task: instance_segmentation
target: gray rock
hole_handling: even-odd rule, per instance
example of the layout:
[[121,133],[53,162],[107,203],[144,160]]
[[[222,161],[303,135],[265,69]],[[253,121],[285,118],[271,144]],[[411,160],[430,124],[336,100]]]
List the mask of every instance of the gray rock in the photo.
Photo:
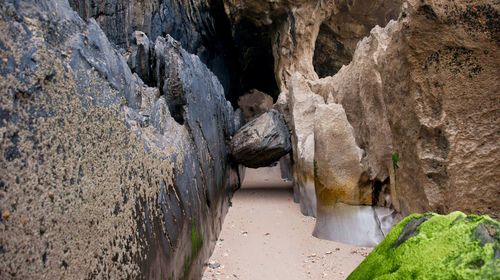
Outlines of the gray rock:
[[[6,63],[0,63],[0,129],[2,135],[0,149],[0,200],[1,210],[9,219],[2,222],[2,258],[0,269],[7,277],[25,279],[41,278],[146,279],[161,275],[174,279],[198,279],[211,250],[209,240],[215,240],[228,206],[228,196],[238,183],[237,171],[228,158],[227,141],[235,131],[232,106],[225,100],[223,86],[197,56],[189,54],[172,37],[164,38],[153,49],[162,50],[160,56],[148,56],[162,65],[147,65],[146,54],[137,53],[136,60],[142,63],[139,68],[151,70],[150,88],[129,67],[94,19],[85,22],[70,8],[66,1],[52,0],[4,0],[0,6],[0,28],[5,31],[0,34],[0,55],[8,58]],[[172,110],[176,95],[184,102],[182,114]],[[171,116],[176,114],[183,118],[182,125]],[[119,23],[105,28],[123,28]]]
[[128,64],[131,70],[137,74],[145,83],[149,83],[151,78],[151,59],[150,52],[151,54],[150,44],[150,40],[144,32],[139,31],[135,31],[133,34],[134,40],[131,48],[131,52],[128,58]]
[[223,26],[224,7],[219,1],[201,0],[192,1],[188,0],[143,0],[139,1],[123,0],[68,0],[70,6],[85,20],[94,18],[112,43],[121,48],[126,49],[133,45],[135,40],[134,31],[143,31],[153,43],[158,37],[162,37],[168,34],[180,43],[185,50],[198,56],[218,78],[225,89],[227,93],[238,89],[239,83],[234,59],[229,51],[232,47],[230,34],[227,26]]
[[270,112],[264,114],[243,126],[234,136],[231,141],[230,147],[232,156],[236,162],[240,163],[248,167],[254,168],[267,166],[275,162],[288,153],[291,149],[290,135],[289,130],[279,113],[272,109]]

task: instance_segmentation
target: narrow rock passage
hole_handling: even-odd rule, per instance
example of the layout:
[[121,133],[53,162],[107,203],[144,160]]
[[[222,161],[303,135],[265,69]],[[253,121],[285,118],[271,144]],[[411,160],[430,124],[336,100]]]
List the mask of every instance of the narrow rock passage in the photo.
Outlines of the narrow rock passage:
[[364,258],[372,248],[363,248],[315,238],[311,235],[315,223],[314,218],[301,215],[299,204],[293,203],[292,184],[280,179],[279,166],[271,168],[247,169],[243,186],[241,190],[237,191],[232,201],[232,205],[225,219],[222,231],[213,254],[203,276],[203,280],[222,279],[242,279],[249,280],[272,279],[296,280],[303,279],[345,279],[348,275]]

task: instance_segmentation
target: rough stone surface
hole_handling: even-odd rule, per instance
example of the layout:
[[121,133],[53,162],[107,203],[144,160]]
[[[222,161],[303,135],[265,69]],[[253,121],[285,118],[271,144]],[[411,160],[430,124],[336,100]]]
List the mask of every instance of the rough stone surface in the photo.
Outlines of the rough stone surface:
[[[388,82],[384,95],[392,135],[393,149],[401,155],[400,167],[397,171],[398,194],[404,212],[427,210],[446,212],[460,210],[469,213],[484,213],[500,218],[500,186],[497,179],[500,175],[500,146],[500,125],[498,95],[500,81],[496,77],[500,76],[499,19],[500,3],[492,1],[453,1],[453,5],[445,5],[441,3],[410,1],[407,10],[407,18],[401,21],[403,38],[408,45],[401,61],[406,62],[409,75],[407,90],[394,90]],[[395,68],[383,76],[390,77]],[[420,205],[421,201],[427,201],[426,205]]]
[[224,13],[224,7],[220,1],[200,0],[193,1],[185,0],[143,0],[139,1],[127,0],[69,0],[70,5],[84,19],[94,18],[101,27],[111,42],[120,48],[126,49],[134,44],[135,39],[134,31],[143,31],[153,43],[158,38],[168,34],[181,43],[182,47],[189,52],[197,55],[218,78],[225,89],[228,98],[239,91],[239,72],[234,53],[229,24]]
[[393,228],[390,233],[351,274],[347,279],[468,279],[496,279],[500,270],[500,223],[487,216],[466,215],[461,212],[454,212],[444,216],[433,214],[413,214],[406,218]]
[[291,150],[290,133],[288,128],[282,118],[280,113],[272,109],[271,111],[263,114],[243,126],[233,137],[230,144],[231,154],[234,160],[239,163],[252,168],[265,167],[277,161]]
[[145,33],[140,31],[136,31],[133,33],[134,39],[130,48],[130,52],[127,57],[127,62],[131,70],[135,73],[148,85],[152,80],[151,65],[152,67],[152,47],[151,43],[149,39]]
[[273,98],[270,96],[258,90],[254,89],[246,94],[238,98],[238,106],[242,112],[245,118],[245,121],[248,122],[256,118],[262,114],[267,112],[272,109],[273,105]]
[[392,167],[391,159],[392,149],[391,134],[384,97],[384,92],[390,88],[394,90],[403,89],[405,84],[405,72],[400,65],[399,53],[403,47],[399,44],[391,45],[391,41],[401,40],[398,35],[401,26],[392,21],[384,29],[377,27],[372,30],[372,35],[359,43],[352,62],[340,70],[336,75],[315,81],[309,83],[312,91],[324,97],[328,103],[336,103],[341,104],[345,110],[349,123],[353,127],[356,143],[364,152],[361,162],[365,173],[369,180],[379,182],[384,182],[389,178]]
[[337,9],[333,12],[331,16],[322,22],[315,44],[313,62],[315,70],[319,77],[325,77],[333,75],[344,65],[348,65],[352,58],[358,42],[364,37],[369,35],[371,29],[377,25],[383,27],[392,19],[397,19],[400,13],[403,0],[355,0],[351,1],[337,1],[336,5]]
[[[498,14],[499,6],[487,1],[477,1],[472,4],[465,1],[455,1],[453,5],[442,5],[445,1],[439,3],[408,1],[404,9],[404,16],[382,28],[373,29],[370,36],[360,42],[350,65],[343,68],[334,76],[310,83],[313,90],[331,102],[342,104],[355,131],[357,144],[367,153],[362,162],[372,181],[383,182],[391,176],[391,198],[388,203],[405,214],[430,210],[441,212],[461,210],[471,213],[487,213],[497,218],[500,212],[498,200],[500,188],[496,182],[498,175],[499,141],[496,93],[499,83],[495,78],[499,74],[498,29],[494,19]],[[398,153],[401,158],[395,171],[390,159],[392,153]]]
[[[159,62],[169,60],[154,75],[161,87],[147,87],[129,68],[124,58],[115,50],[94,19],[86,23],[63,1],[8,1],[0,6],[0,151],[1,157],[0,218],[0,269],[3,279],[57,279],[198,278],[218,232],[228,203],[228,195],[237,183],[236,173],[228,161],[225,142],[235,131],[231,107],[224,98],[224,91],[217,79],[198,58],[187,53],[171,38],[161,39],[162,55],[156,58]],[[184,125],[180,125],[172,116],[167,99],[173,92],[185,99]],[[169,84],[176,77],[175,84]]]

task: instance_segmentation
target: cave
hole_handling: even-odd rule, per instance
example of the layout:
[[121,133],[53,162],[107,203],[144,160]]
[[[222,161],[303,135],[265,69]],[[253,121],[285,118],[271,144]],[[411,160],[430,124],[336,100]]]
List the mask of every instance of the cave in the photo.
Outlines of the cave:
[[321,24],[317,39],[315,45],[313,60],[314,69],[320,78],[331,76],[337,73],[343,65],[348,65],[352,58],[352,54],[339,39],[339,35],[326,24]]

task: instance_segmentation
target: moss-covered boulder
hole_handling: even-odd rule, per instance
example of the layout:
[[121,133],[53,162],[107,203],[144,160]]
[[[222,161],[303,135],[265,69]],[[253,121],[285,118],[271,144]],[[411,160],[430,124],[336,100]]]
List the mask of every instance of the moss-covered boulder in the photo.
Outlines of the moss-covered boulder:
[[487,216],[466,215],[461,212],[454,212],[447,215],[429,214],[414,214],[407,217],[394,227],[388,235],[347,279],[349,280],[370,279],[386,280],[391,279],[438,279],[442,280],[449,279],[500,279],[500,223]]

